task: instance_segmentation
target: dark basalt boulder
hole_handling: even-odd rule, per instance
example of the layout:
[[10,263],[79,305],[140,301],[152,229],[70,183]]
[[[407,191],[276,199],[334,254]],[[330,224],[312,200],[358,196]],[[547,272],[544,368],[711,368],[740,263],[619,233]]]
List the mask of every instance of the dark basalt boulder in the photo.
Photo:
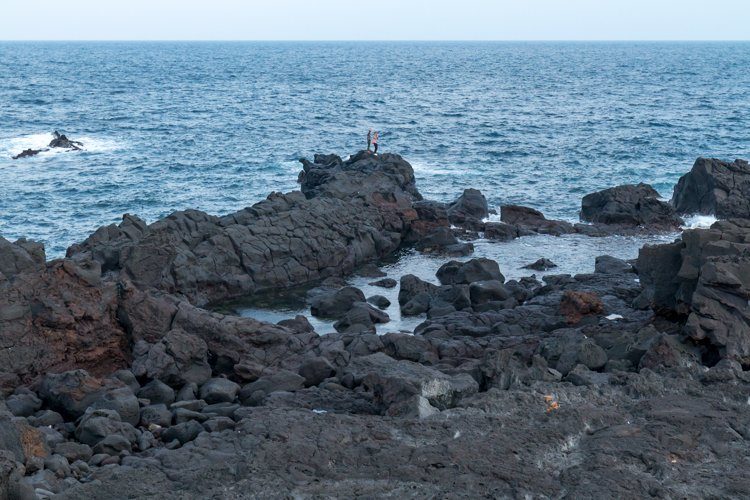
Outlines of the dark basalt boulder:
[[386,313],[377,309],[365,302],[355,302],[352,306],[333,326],[337,331],[350,333],[359,332],[375,332],[375,325],[389,322],[390,318]]
[[179,387],[187,383],[202,384],[211,377],[211,368],[208,362],[208,347],[205,341],[196,335],[189,334],[179,329],[174,329],[165,334],[157,343],[149,344],[144,341],[138,341],[134,347],[134,358],[132,366],[133,373],[139,377],[146,377],[159,380],[174,387]]
[[486,222],[484,228],[484,235],[486,239],[496,241],[509,241],[518,237],[519,236],[517,227],[503,222]]
[[545,258],[541,258],[536,261],[523,267],[524,269],[528,269],[540,271],[545,271],[557,267],[551,260]]
[[448,219],[447,204],[429,200],[422,200],[413,202],[412,207],[416,214],[415,219],[410,222],[410,233],[407,238],[407,241],[414,242],[424,237],[438,227],[450,228],[450,222]]
[[27,149],[25,150],[24,150],[20,153],[11,157],[14,160],[35,156],[44,150],[40,149],[38,150],[32,149]]
[[[45,376],[39,385],[38,392],[40,396],[49,407],[70,418],[77,418],[83,415],[88,408],[104,398],[109,393],[123,388],[129,390],[130,394],[122,394],[123,397],[132,396],[132,392],[120,382],[110,379],[102,379],[94,377],[84,370],[74,370],[57,374],[52,373]],[[137,414],[137,400],[134,407]],[[115,400],[120,397],[116,395]],[[117,401],[112,401],[114,405]]]
[[40,243],[29,240],[19,239],[14,244],[0,236],[0,283],[4,279],[10,279],[22,272],[37,271],[41,270],[45,267],[46,261],[44,246]]
[[451,223],[473,229],[481,229],[483,224],[481,221],[489,216],[489,210],[487,201],[483,194],[478,190],[474,189],[466,189],[458,199],[447,207],[448,218]]
[[376,404],[380,405],[384,414],[394,405],[416,397],[422,397],[428,400],[429,404],[439,409],[452,408],[463,398],[478,392],[478,384],[470,376],[450,376],[431,368],[413,362],[394,359],[384,353],[378,353],[367,356],[355,358],[345,369],[342,378],[350,378],[355,385],[360,385],[373,392]]
[[367,302],[377,307],[382,310],[387,309],[391,304],[389,299],[381,295],[374,295],[367,298]]
[[469,291],[472,305],[475,306],[490,302],[505,301],[514,297],[513,292],[502,283],[504,282],[497,280],[483,280],[470,283]]
[[525,236],[533,234],[546,234],[558,236],[564,234],[574,233],[576,230],[573,225],[567,222],[546,219],[544,215],[539,211],[532,208],[516,205],[503,205],[501,208],[501,221],[516,228],[516,232],[518,236]]
[[355,303],[367,301],[364,294],[359,288],[348,286],[337,290],[324,291],[315,295],[310,301],[312,315],[315,316],[333,318],[340,318],[350,310]]
[[476,258],[466,262],[450,261],[439,268],[436,275],[441,284],[445,285],[462,284],[469,284],[477,281],[496,280],[502,282],[506,280],[500,271],[498,263],[490,259],[484,258]]
[[607,255],[597,256],[595,260],[595,272],[605,274],[618,274],[634,272],[634,268],[629,262]]
[[671,202],[674,206],[676,211],[681,214],[707,214],[722,218],[738,217],[745,218],[750,218],[750,166],[747,161],[738,159],[731,163],[716,159],[698,158],[689,173],[682,176],[675,187]]
[[661,201],[659,193],[647,184],[642,183],[637,185],[622,185],[586,195],[582,200],[581,219],[585,221],[613,225],[648,226],[655,226],[667,228],[676,228],[682,223],[681,219],[676,215],[674,209],[669,203]]
[[49,143],[48,147],[53,148],[60,148],[76,150],[80,150],[84,144],[78,141],[73,141],[67,138],[64,134],[61,134],[57,131],[53,131],[53,140]]
[[644,290],[636,302],[651,305],[657,314],[681,321],[685,335],[703,347],[702,357],[709,366],[724,358],[738,362],[744,366],[750,366],[750,219],[733,219],[716,223],[709,229],[697,229],[684,231],[681,239],[671,244],[645,247],[641,251],[636,265]]
[[471,302],[468,285],[463,284],[438,286],[424,281],[412,275],[407,275],[401,278],[401,286],[398,297],[402,315],[407,316],[413,316],[428,313],[435,315],[439,315],[470,308]]
[[366,151],[361,151],[345,161],[334,155],[315,155],[313,163],[306,159],[300,159],[303,169],[298,178],[303,193],[308,199],[323,196],[347,199],[353,196],[360,196],[375,204],[391,204],[403,207],[411,207],[411,202],[423,199],[417,189],[413,169],[410,164],[397,154],[384,153],[376,156]]
[[388,289],[393,288],[395,288],[398,284],[398,283],[395,279],[391,278],[385,278],[368,284],[370,284],[370,285]]
[[474,250],[473,243],[468,243],[460,242],[452,232],[449,227],[437,227],[430,232],[415,244],[415,248],[421,252],[426,253],[440,253],[451,256],[459,257],[471,254]]

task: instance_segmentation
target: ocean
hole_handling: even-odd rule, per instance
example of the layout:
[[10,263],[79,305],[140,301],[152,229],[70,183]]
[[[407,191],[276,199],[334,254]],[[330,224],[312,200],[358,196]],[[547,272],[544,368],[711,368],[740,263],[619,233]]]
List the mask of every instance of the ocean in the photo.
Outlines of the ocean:
[[[679,176],[688,171],[698,155],[729,159],[750,157],[750,43],[466,43],[356,42],[300,43],[2,42],[0,54],[0,235],[11,240],[24,236],[45,242],[49,257],[61,257],[69,245],[83,239],[99,226],[118,222],[124,212],[136,214],[150,222],[179,209],[196,208],[220,215],[261,201],[269,192],[295,190],[300,157],[332,152],[345,156],[364,147],[368,127],[381,131],[381,151],[400,153],[414,166],[420,191],[428,198],[450,201],[466,187],[480,188],[494,207],[506,202],[529,205],[552,217],[575,221],[583,194],[622,183],[648,182],[668,199]],[[30,159],[12,160],[10,156],[28,147],[46,145],[54,129],[84,143],[85,151],[44,153]],[[597,243],[596,253],[622,253],[622,243],[613,242],[611,250]],[[632,254],[639,242],[626,246]]]

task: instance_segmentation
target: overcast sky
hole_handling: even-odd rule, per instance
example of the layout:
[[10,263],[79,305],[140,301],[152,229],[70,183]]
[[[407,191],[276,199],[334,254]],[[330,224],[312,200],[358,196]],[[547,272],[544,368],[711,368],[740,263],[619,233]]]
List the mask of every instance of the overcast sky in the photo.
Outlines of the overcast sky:
[[746,40],[750,38],[750,0],[386,0],[368,1],[346,0],[120,0],[0,0],[0,39],[5,40]]

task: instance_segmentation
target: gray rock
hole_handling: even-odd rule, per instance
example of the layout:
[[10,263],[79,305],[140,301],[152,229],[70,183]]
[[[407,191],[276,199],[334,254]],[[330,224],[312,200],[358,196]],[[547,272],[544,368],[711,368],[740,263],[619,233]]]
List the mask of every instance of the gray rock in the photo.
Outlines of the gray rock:
[[364,302],[355,302],[349,310],[334,324],[334,328],[340,332],[354,333],[359,332],[375,332],[375,324],[380,324],[389,322],[390,318],[386,313],[379,310]]
[[158,379],[172,386],[177,387],[191,382],[200,385],[211,377],[211,368],[208,362],[208,348],[204,340],[197,336],[186,333],[178,329],[173,329],[158,342],[152,345],[143,343],[137,344],[134,350],[135,354],[132,369],[134,374],[139,377],[145,376],[154,379]]
[[295,391],[303,388],[305,383],[305,378],[295,373],[286,370],[282,370],[277,373],[259,378],[258,380],[244,386],[239,393],[239,397],[243,405],[254,406],[260,404],[267,395],[277,391]]
[[202,413],[209,415],[214,415],[226,417],[230,417],[234,415],[234,413],[241,405],[234,403],[215,403],[217,404],[208,405],[201,410],[201,414]]
[[84,370],[75,370],[57,374],[48,374],[43,378],[39,387],[39,395],[52,409],[68,417],[75,418],[81,417],[86,410],[110,390],[122,387],[120,382],[101,380],[91,376]]
[[678,213],[689,215],[694,214],[704,214],[715,215],[720,218],[738,217],[750,219],[750,170],[747,161],[739,160],[730,163],[715,159],[698,158],[690,172],[681,177],[675,187],[672,202]]
[[196,400],[198,396],[199,390],[198,385],[191,382],[184,385],[178,392],[176,396],[176,401],[187,401]]
[[221,432],[221,431],[234,429],[236,424],[231,418],[219,416],[220,417],[214,417],[204,422],[203,425],[204,429],[209,432]]
[[119,456],[124,451],[130,452],[132,449],[132,442],[123,436],[117,434],[113,434],[105,437],[96,444],[93,448],[93,452],[96,454],[104,454],[114,456]]
[[500,271],[498,264],[492,260],[484,258],[477,258],[465,262],[451,261],[440,267],[436,274],[441,284],[445,285],[468,284],[479,281],[483,281],[494,280],[504,282],[505,278]]
[[376,306],[381,309],[387,309],[391,304],[390,300],[385,297],[381,295],[374,295],[367,298],[367,302]]
[[43,410],[38,412],[34,415],[27,418],[29,424],[36,427],[51,426],[55,426],[64,422],[62,416],[58,413],[54,411],[50,410]]
[[6,406],[15,416],[22,417],[29,417],[42,407],[42,402],[36,395],[30,392],[25,393],[15,394],[8,397],[5,401]]
[[571,383],[576,386],[607,385],[609,382],[611,374],[609,373],[599,373],[590,370],[583,365],[579,364],[574,367],[564,378],[563,380]]
[[166,443],[176,440],[183,445],[188,442],[193,441],[200,433],[204,431],[204,427],[198,422],[194,420],[190,420],[182,423],[177,424],[165,430],[162,434],[162,440]]
[[580,343],[578,354],[578,362],[591,370],[598,370],[604,367],[608,360],[606,352],[592,340],[588,339]]
[[386,412],[392,404],[401,403],[415,395],[425,397],[433,407],[440,409],[453,407],[461,398],[478,392],[478,384],[469,375],[452,377],[438,371],[410,361],[397,361],[383,353],[377,353],[372,355],[353,359],[350,365],[346,367],[343,376],[350,375],[356,384],[361,384],[373,392],[375,399]]
[[540,271],[545,271],[557,267],[557,265],[550,260],[545,258],[541,258],[536,261],[523,267],[524,269],[528,269]]
[[108,390],[102,394],[91,404],[90,408],[94,409],[115,410],[122,420],[132,425],[137,425],[140,418],[140,406],[137,398],[129,387],[121,387]]
[[76,428],[75,433],[76,439],[81,442],[90,446],[94,446],[105,437],[116,434],[124,437],[130,442],[136,442],[138,437],[139,433],[131,424],[121,421],[120,417],[115,411],[109,410],[90,410],[85,414]]
[[450,222],[472,228],[476,228],[480,226],[483,219],[489,217],[489,211],[487,201],[480,191],[475,189],[466,189],[460,197],[453,203],[447,207],[447,212]]
[[194,420],[202,423],[209,419],[210,415],[203,413],[182,408],[178,408],[173,411],[174,418],[175,424],[179,424]]
[[339,318],[348,312],[356,302],[365,302],[365,297],[362,291],[354,287],[348,286],[337,290],[332,290],[323,292],[318,294],[311,299],[311,313],[315,316],[334,318]]
[[655,226],[665,228],[677,228],[683,221],[676,215],[673,206],[659,199],[660,195],[650,185],[642,183],[637,185],[623,185],[586,195],[582,201],[581,220],[606,224],[615,224],[639,226]]
[[395,279],[389,278],[385,278],[368,284],[370,284],[370,285],[388,289],[393,288],[395,288],[398,284],[398,283]]
[[472,305],[477,305],[495,301],[504,301],[513,298],[513,294],[501,281],[495,280],[490,280],[488,281],[477,281],[472,283],[469,288],[470,298]]
[[171,411],[167,408],[165,404],[157,404],[155,405],[150,405],[143,408],[142,407],[140,419],[140,425],[147,428],[149,425],[154,424],[164,427],[168,427],[171,423],[173,415]]
[[58,454],[54,454],[49,456],[44,459],[44,467],[49,470],[53,472],[58,478],[62,478],[69,477],[71,474],[69,463],[66,457]]
[[64,457],[71,463],[78,461],[82,461],[87,462],[92,456],[92,450],[88,445],[69,441],[67,442],[59,443],[54,449],[54,453]]
[[206,401],[200,400],[192,400],[188,401],[181,401],[173,403],[170,407],[173,411],[179,409],[184,409],[192,411],[202,411],[207,405]]
[[324,357],[317,356],[305,360],[301,365],[298,374],[304,378],[304,383],[305,387],[317,386],[326,379],[335,375],[336,371],[333,365]]
[[393,404],[387,409],[386,415],[414,419],[424,419],[436,414],[440,413],[440,410],[431,405],[427,398],[420,395],[414,395],[405,400]]
[[612,274],[617,274],[630,273],[634,271],[633,266],[626,261],[607,255],[597,256],[595,262],[595,273]]
[[118,380],[129,387],[134,394],[137,394],[140,388],[140,385],[137,380],[134,374],[129,370],[118,370],[110,377]]
[[175,401],[175,392],[170,386],[159,380],[153,380],[142,387],[137,394],[138,398],[148,399],[152,405],[158,404],[169,405]]
[[518,237],[518,231],[515,226],[501,222],[486,222],[484,229],[484,235],[486,239],[496,241],[509,241]]
[[202,385],[200,389],[200,397],[209,404],[222,403],[224,402],[229,403],[233,402],[240,390],[240,386],[236,383],[224,378],[213,378]]

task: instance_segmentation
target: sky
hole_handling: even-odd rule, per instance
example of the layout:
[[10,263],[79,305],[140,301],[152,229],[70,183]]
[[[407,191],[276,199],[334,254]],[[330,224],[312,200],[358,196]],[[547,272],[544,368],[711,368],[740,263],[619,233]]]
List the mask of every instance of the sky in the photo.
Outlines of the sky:
[[370,0],[129,0],[122,2],[111,0],[0,0],[0,40],[746,40],[750,39],[750,0]]

